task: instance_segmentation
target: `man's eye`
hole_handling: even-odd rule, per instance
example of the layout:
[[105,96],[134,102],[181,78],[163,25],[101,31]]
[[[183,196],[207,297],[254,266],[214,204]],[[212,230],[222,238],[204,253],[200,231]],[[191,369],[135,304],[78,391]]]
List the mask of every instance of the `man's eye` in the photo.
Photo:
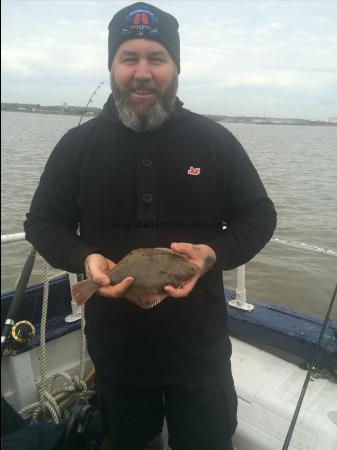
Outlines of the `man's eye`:
[[130,58],[126,58],[122,61],[125,63],[132,63],[136,62],[136,59],[134,58],[128,57]]
[[153,63],[158,63],[156,64],[164,63],[164,60],[163,59],[158,57],[153,57],[155,58],[151,58],[150,61]]

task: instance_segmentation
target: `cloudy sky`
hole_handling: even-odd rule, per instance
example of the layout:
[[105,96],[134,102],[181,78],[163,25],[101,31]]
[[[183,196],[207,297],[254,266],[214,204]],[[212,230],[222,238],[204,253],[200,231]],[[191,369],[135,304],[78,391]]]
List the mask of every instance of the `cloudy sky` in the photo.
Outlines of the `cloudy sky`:
[[[232,115],[290,117],[325,120],[332,116],[337,116],[337,0],[281,0],[194,1],[153,0],[153,4],[173,14],[180,22],[181,52],[181,70],[179,96],[188,108],[200,113]],[[95,97],[94,106],[101,107],[109,93],[109,73],[107,69],[107,48],[108,24],[114,13],[132,2],[112,0],[83,1],[41,0],[2,0],[2,102],[37,103],[44,105],[59,105],[65,102],[71,105],[85,106],[94,88],[102,81],[106,82]]]

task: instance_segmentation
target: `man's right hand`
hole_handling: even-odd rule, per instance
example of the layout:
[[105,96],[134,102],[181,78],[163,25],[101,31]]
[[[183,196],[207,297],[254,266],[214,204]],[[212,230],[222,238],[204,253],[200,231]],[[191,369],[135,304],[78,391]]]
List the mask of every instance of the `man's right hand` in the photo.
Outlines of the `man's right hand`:
[[134,280],[132,277],[127,277],[119,283],[113,286],[110,285],[110,280],[106,272],[112,269],[116,264],[112,261],[106,258],[100,254],[91,254],[86,257],[84,263],[85,271],[87,277],[92,279],[96,283],[103,286],[98,291],[100,295],[107,297],[111,297],[115,298],[122,297],[124,293],[130,286]]

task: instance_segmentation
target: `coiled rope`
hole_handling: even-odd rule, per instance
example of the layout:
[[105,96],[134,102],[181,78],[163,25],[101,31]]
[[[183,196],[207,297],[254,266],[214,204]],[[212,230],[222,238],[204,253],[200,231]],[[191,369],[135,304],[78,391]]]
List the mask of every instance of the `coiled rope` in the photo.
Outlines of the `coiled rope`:
[[[76,402],[87,403],[88,399],[93,395],[93,391],[89,391],[84,381],[85,367],[85,356],[86,344],[84,330],[85,321],[84,312],[84,306],[81,307],[81,340],[80,363],[80,375],[71,377],[68,373],[62,371],[58,371],[47,380],[46,375],[47,362],[46,353],[46,332],[48,301],[49,288],[48,267],[48,263],[44,261],[43,280],[43,297],[41,319],[40,342],[40,368],[41,378],[39,390],[39,401],[25,407],[19,413],[24,416],[32,417],[32,422],[45,421],[57,423],[70,416],[72,407]],[[63,379],[63,384],[60,388],[60,379]]]

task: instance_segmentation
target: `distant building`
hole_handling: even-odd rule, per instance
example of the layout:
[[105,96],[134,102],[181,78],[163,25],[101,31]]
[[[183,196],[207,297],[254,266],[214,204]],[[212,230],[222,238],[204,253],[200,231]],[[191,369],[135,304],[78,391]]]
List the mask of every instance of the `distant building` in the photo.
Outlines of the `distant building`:
[[333,123],[337,123],[337,117],[330,117],[328,120],[328,122]]

